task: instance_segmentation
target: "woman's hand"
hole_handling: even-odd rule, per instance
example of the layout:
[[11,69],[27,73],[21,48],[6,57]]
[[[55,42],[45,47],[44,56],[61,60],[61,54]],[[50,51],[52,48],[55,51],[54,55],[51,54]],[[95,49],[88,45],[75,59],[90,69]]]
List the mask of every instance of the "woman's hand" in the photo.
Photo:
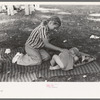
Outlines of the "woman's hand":
[[60,52],[68,52],[68,49],[61,49]]

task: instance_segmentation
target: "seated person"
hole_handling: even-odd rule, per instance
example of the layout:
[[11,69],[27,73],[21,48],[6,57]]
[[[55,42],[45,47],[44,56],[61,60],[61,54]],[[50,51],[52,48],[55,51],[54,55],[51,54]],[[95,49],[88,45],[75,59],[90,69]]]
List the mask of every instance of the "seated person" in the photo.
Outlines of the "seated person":
[[89,59],[89,55],[79,52],[79,50],[75,47],[73,48],[72,48],[68,50],[67,49],[62,52],[58,55],[53,55],[53,56],[50,62],[51,65],[49,69],[52,70],[60,69],[65,70],[65,71],[70,70],[74,68],[74,64],[76,64],[80,62],[82,62]]

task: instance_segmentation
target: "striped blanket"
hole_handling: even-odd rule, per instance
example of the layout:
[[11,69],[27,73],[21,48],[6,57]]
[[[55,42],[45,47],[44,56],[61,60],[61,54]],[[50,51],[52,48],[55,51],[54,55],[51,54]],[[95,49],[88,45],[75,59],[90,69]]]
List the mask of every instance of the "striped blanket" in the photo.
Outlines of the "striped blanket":
[[3,61],[0,71],[1,69],[0,77],[0,81],[3,82],[30,82],[35,80],[39,80],[37,79],[41,77],[46,78],[50,78],[55,76],[59,76],[74,75],[86,74],[91,73],[96,73],[100,72],[100,67],[94,59],[93,61],[83,64],[79,65],[81,66],[77,65],[80,66],[73,69],[74,70],[65,71],[58,69],[60,70],[54,70],[56,71],[50,70],[49,69],[50,64],[49,61],[43,62],[43,64],[39,66],[22,66],[15,64],[17,63],[13,64],[12,61],[12,59],[17,52],[22,52],[23,54],[24,50],[22,47],[19,47],[19,48],[11,50],[11,53],[7,54],[5,54],[5,52],[6,48],[2,48],[2,50],[0,50],[1,52],[1,56],[4,61]]

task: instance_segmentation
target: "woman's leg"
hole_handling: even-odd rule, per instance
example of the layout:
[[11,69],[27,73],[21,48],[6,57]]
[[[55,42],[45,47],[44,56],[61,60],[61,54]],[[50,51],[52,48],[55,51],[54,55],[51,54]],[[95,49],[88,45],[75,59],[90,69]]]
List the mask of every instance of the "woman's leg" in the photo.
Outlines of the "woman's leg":
[[26,55],[21,56],[17,61],[17,64],[22,65],[27,65],[25,66],[30,65],[40,65],[42,62],[42,57],[38,49],[35,49],[27,45],[25,47]]

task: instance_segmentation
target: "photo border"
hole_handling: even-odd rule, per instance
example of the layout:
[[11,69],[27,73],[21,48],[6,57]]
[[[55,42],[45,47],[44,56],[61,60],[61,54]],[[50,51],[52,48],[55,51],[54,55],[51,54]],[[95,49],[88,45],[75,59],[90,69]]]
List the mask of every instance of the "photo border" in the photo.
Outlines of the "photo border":
[[[0,2],[100,2],[100,0],[0,0]],[[96,98],[83,98],[85,97],[81,98],[77,98],[71,97],[73,98],[66,98],[68,97],[64,98],[40,98],[42,99],[38,98],[17,98],[19,97],[13,98],[9,98],[5,97],[7,98],[3,97],[5,98],[0,98],[0,100],[12,100],[10,99],[15,100],[23,100],[21,99],[26,100],[43,100],[41,99],[46,100],[44,99],[49,100],[90,100],[88,99],[93,100],[95,100],[100,99],[100,97],[98,98],[94,97]],[[96,86],[99,86],[100,84],[98,85]],[[0,90],[1,92],[2,90],[3,89]],[[9,83],[8,82],[8,84],[9,84]],[[51,83],[50,82],[50,84],[51,84]],[[54,84],[55,84],[55,83],[54,82]]]

